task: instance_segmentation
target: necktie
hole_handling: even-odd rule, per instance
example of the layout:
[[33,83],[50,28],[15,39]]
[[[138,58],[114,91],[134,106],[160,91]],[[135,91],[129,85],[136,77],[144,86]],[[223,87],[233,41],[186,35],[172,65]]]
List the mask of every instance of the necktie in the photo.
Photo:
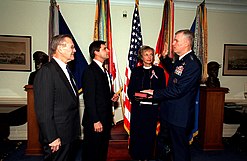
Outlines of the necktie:
[[72,85],[74,92],[77,93],[77,88],[74,80],[73,77],[72,73],[69,68],[67,64],[66,68],[69,74],[70,81]]
[[109,85],[110,90],[111,90],[111,86],[110,79],[108,75],[107,69],[103,66],[105,65],[102,65],[102,66],[104,70],[105,76]]
[[107,77],[107,81],[108,79],[107,70],[103,64],[102,66],[104,70],[105,76]]

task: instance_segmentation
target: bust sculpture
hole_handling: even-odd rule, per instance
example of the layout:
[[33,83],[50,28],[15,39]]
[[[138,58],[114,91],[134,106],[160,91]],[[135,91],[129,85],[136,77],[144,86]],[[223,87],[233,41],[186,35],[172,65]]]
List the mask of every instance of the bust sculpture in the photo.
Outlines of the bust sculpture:
[[49,60],[49,56],[45,53],[42,51],[36,51],[33,55],[33,59],[35,63],[35,71],[31,73],[30,73],[29,77],[28,82],[29,85],[33,85],[33,83],[35,76],[37,72],[42,66],[42,65],[46,64]]
[[216,63],[218,62],[212,61],[208,63],[207,67],[208,77],[206,82],[205,83],[207,87],[220,87],[220,82],[218,78],[218,73],[220,66],[220,64]]

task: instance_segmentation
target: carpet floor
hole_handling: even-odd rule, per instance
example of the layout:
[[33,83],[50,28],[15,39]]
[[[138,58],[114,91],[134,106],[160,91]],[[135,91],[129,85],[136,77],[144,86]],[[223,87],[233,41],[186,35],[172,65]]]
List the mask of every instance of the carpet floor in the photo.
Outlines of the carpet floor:
[[[191,160],[194,161],[247,161],[247,150],[246,146],[241,147],[240,143],[233,142],[228,138],[223,138],[224,148],[224,150],[210,151],[203,151],[200,147],[197,141],[193,141],[195,142],[191,145]],[[0,141],[0,161],[42,161],[44,157],[40,156],[27,156],[25,155],[25,151],[27,143],[26,141],[8,141],[4,143]],[[77,161],[82,161],[80,155],[77,156]],[[80,152],[82,152],[83,151],[81,147]]]

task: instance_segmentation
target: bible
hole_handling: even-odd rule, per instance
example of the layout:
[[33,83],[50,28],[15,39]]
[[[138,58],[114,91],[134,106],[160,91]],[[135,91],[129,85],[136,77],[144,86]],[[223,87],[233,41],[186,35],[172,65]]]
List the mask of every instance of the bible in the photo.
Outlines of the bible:
[[136,97],[147,98],[148,96],[148,94],[147,93],[137,92],[136,92],[134,96]]
[[150,95],[151,97],[152,95],[145,93],[139,92],[135,92],[134,96],[136,97],[134,98],[139,100],[142,99],[149,99]]

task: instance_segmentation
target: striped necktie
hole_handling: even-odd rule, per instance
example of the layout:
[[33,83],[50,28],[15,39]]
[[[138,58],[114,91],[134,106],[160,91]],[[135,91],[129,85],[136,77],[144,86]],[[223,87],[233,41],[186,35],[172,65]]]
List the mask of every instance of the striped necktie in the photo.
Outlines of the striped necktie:
[[72,85],[74,91],[77,93],[78,90],[77,89],[73,76],[71,71],[68,66],[67,64],[66,67],[66,68],[69,74],[70,81]]

